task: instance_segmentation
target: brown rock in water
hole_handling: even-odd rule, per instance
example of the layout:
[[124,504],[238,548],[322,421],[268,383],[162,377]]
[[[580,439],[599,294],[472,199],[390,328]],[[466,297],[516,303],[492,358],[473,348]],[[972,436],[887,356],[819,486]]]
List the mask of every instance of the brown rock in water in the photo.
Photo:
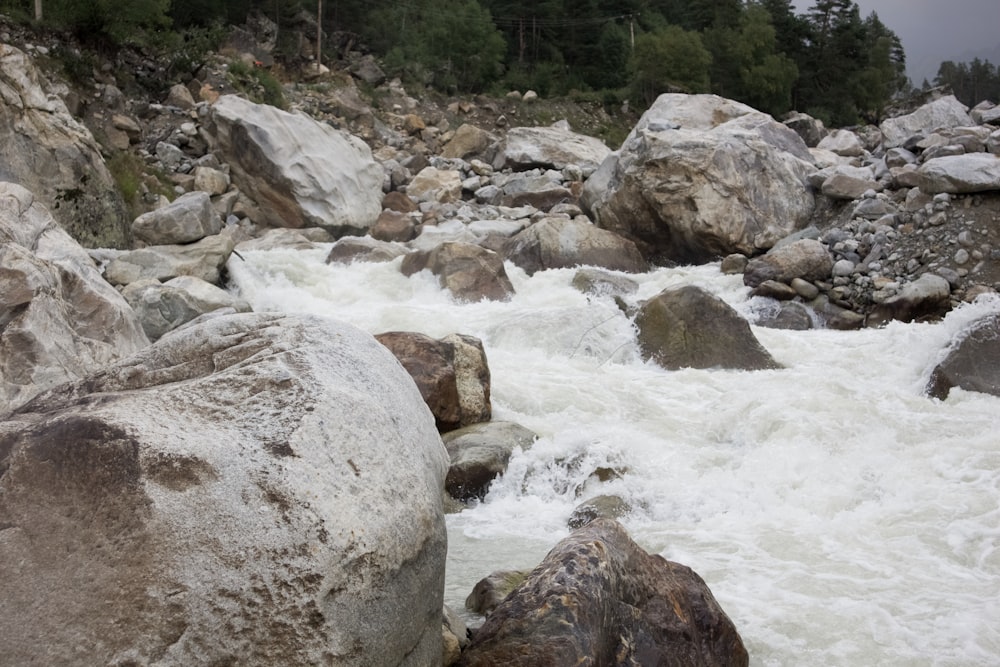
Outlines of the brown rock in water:
[[651,359],[666,369],[675,370],[682,368],[714,368],[756,370],[776,368],[780,367],[752,333],[748,323],[726,303],[702,289],[693,285],[665,290],[644,304],[635,319],[641,353],[645,359]]
[[975,322],[965,336],[934,370],[927,388],[928,394],[943,401],[954,387],[1000,396],[1000,315],[992,315]]
[[537,437],[535,433],[513,422],[491,422],[474,424],[445,434],[442,439],[449,454],[450,462],[445,488],[452,498],[462,501],[484,498],[492,481],[505,472],[514,448],[529,449]]
[[634,665],[672,667],[746,666],[749,658],[739,634],[702,579],[688,567],[648,554],[632,541],[623,528],[613,520],[597,519],[560,542],[526,580],[497,606],[474,637],[459,664],[465,667],[493,667],[501,664],[522,667],[557,667]]
[[447,289],[460,301],[477,302],[485,299],[499,301],[508,300],[515,292],[505,271],[501,257],[494,252],[473,244],[458,242],[447,242],[427,251],[418,251],[405,256],[400,268],[403,274],[409,276],[426,269],[438,276],[440,285]]
[[391,351],[411,376],[434,417],[439,432],[444,433],[461,427],[488,421],[491,417],[490,386],[490,373],[481,341],[473,337],[455,334],[437,340],[417,332],[388,332],[376,335],[376,339]]

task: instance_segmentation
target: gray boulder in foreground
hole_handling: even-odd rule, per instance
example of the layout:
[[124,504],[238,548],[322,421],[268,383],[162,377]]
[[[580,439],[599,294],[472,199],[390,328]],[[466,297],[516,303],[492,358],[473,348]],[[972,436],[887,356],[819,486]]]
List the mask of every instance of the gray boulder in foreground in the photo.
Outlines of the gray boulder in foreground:
[[458,664],[467,667],[493,667],[501,664],[522,667],[575,667],[581,665],[660,665],[664,666],[745,667],[749,657],[737,630],[702,579],[690,568],[650,554],[634,543],[619,523],[608,519],[596,519],[558,543],[526,580],[500,602],[475,634]]
[[169,333],[152,346],[85,379],[42,394],[0,423],[0,581],[0,654],[5,664],[86,665],[440,665],[446,536],[440,497],[448,460],[431,415],[409,377],[388,351],[366,333],[332,320],[271,314],[219,316]]

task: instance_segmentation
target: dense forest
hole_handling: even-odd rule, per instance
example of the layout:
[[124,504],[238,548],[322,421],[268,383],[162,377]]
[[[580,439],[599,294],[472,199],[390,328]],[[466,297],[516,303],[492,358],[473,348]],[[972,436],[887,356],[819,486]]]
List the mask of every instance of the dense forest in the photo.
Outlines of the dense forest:
[[[319,16],[325,33],[350,38],[328,41],[323,57],[335,60],[338,45],[362,46],[379,56],[390,74],[447,92],[496,92],[532,89],[543,95],[593,94],[611,105],[629,100],[643,107],[662,91],[713,92],[779,116],[796,108],[836,126],[878,121],[893,98],[912,89],[905,75],[905,56],[899,37],[873,13],[863,18],[855,0],[816,0],[804,14],[798,14],[789,0],[325,0],[249,0],[0,0],[0,11],[116,46],[131,42],[153,47],[197,43],[224,24],[241,23],[254,11],[268,16],[282,29]],[[1000,93],[1000,73],[988,62],[974,61],[970,64],[943,63],[935,83],[951,85],[960,99],[970,105]]]

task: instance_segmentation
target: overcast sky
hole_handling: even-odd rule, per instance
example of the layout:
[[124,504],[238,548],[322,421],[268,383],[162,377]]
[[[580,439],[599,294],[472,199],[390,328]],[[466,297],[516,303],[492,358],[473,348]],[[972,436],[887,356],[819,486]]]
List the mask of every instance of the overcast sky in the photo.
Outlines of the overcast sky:
[[[1000,65],[1000,0],[855,0],[861,11],[862,19],[875,11],[883,23],[900,37],[907,57],[907,72],[915,85],[919,86],[925,77],[931,82],[941,61],[966,62],[977,56],[989,60],[995,65]],[[814,0],[793,0],[799,12],[803,13],[814,5]]]

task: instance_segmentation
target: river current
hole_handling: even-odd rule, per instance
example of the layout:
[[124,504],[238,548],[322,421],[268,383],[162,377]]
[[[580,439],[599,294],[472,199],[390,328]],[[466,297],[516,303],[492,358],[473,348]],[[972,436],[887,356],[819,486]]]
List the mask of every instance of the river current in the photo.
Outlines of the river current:
[[[1000,299],[981,299],[932,324],[893,323],[881,329],[786,331],[753,326],[754,334],[784,368],[770,371],[666,370],[640,360],[631,323],[610,298],[586,296],[570,286],[574,270],[545,270],[530,277],[509,262],[505,267],[518,294],[508,302],[456,303],[427,272],[404,278],[395,262],[325,265],[327,249],[247,251],[229,261],[232,288],[258,311],[304,312],[337,318],[370,332],[417,331],[436,337],[462,332],[482,339],[492,374],[493,419],[518,422],[540,436],[529,450],[515,453],[505,476],[494,483],[484,503],[448,517],[449,547],[445,601],[458,611],[477,580],[496,569],[531,568],[568,532],[566,521],[577,504],[598,494],[618,494],[634,508],[621,522],[644,549],[690,566],[704,578],[744,639],[753,665],[786,666],[1000,665],[1000,398],[956,389],[942,402],[923,395],[931,371],[953,339],[975,319],[1000,310]],[[655,270],[632,278],[641,285],[633,301],[646,299],[669,287],[695,283],[719,296],[752,321],[764,302],[750,298],[740,276],[725,276],[712,265]],[[603,483],[590,474],[598,468],[617,471]]]

